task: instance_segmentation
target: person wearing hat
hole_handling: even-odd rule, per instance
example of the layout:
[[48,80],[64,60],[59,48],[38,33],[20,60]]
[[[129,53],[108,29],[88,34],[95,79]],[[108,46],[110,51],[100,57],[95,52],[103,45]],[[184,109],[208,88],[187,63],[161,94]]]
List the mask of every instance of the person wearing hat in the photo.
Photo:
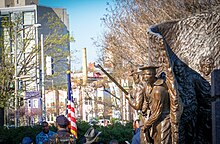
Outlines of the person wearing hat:
[[132,107],[136,110],[141,110],[143,105],[144,98],[143,93],[144,86],[141,80],[142,80],[141,77],[142,79],[141,75],[141,71],[138,69],[136,70],[132,70],[130,75],[128,76],[132,76],[134,84],[136,85],[134,87],[127,96],[126,94],[125,97],[128,101],[131,107]]
[[58,129],[57,134],[53,135],[50,139],[50,143],[53,144],[60,144],[58,143],[67,144],[71,144],[75,143],[75,138],[73,138],[71,134],[70,134],[68,130],[69,121],[64,115],[61,115],[57,116],[56,120],[56,124]]
[[49,126],[48,122],[44,121],[43,123],[42,121],[42,132],[39,133],[36,137],[36,144],[47,143],[49,142],[49,137],[55,134],[55,132],[51,131],[50,129],[49,131]]
[[[145,133],[145,138],[141,137],[141,141],[145,140],[146,141],[142,143],[163,143],[168,144],[172,143],[171,138],[171,133],[170,112],[170,100],[167,86],[164,80],[165,79],[158,79],[156,76],[156,69],[159,67],[153,66],[146,66],[139,69],[142,70],[143,81],[144,80],[146,84],[145,83],[144,91],[145,103],[149,103],[150,115],[149,117],[144,119],[143,125],[140,132]],[[151,128],[152,133],[153,134],[149,135],[149,132]],[[153,139],[153,142],[150,140]]]
[[85,140],[84,144],[98,144],[99,142],[98,137],[99,139],[99,135],[102,133],[100,132],[99,132],[95,129],[93,128],[95,127],[90,127],[86,132],[84,135],[85,139]]

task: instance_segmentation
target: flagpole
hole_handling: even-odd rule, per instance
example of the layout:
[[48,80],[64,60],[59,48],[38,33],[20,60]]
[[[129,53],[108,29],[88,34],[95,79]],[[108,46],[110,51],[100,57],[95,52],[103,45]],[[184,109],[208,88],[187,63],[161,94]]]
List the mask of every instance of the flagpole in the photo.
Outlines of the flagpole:
[[67,116],[70,122],[70,128],[69,126],[71,134],[73,134],[76,139],[77,137],[77,128],[75,114],[74,100],[72,94],[71,79],[70,62],[70,58],[68,58],[68,64],[67,79],[68,84],[67,97]]

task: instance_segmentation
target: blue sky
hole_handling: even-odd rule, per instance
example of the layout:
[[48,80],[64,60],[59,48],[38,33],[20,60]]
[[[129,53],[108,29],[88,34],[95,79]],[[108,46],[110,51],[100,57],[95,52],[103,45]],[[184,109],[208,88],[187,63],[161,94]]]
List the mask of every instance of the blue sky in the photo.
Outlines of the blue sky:
[[87,63],[91,62],[95,62],[97,59],[97,53],[98,49],[93,44],[93,40],[90,39],[92,38],[96,38],[100,36],[103,32],[104,31],[104,27],[101,22],[100,17],[101,19],[105,13],[106,15],[107,2],[108,0],[39,0],[39,5],[58,8],[66,8],[69,15],[70,22],[70,34],[74,37],[75,41],[74,43],[71,43],[71,49],[79,50],[77,51],[79,52],[73,55],[76,55],[78,59],[77,63],[76,61],[72,61],[72,70],[78,70],[81,68],[82,64],[82,50],[83,48],[87,48]]

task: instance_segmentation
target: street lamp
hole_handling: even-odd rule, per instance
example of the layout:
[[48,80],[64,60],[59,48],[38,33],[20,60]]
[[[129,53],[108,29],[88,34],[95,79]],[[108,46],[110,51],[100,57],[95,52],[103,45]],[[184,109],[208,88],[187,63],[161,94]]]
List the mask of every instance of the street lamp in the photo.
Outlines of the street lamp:
[[41,73],[42,77],[42,121],[45,121],[46,119],[46,112],[45,97],[45,77],[44,62],[44,47],[43,38],[43,34],[41,34],[41,61],[42,65],[41,63],[42,69],[41,68],[42,72],[42,75]]
[[26,27],[22,29],[18,30],[18,28],[16,25],[15,36],[15,43],[14,56],[15,72],[14,78],[15,82],[15,94],[14,92],[15,100],[15,127],[18,127],[18,121],[19,117],[18,112],[18,80],[22,78],[18,76],[17,65],[17,56],[18,42],[17,43],[18,34],[19,32],[28,28],[33,27],[37,28],[41,26],[41,24],[33,24],[32,26]]

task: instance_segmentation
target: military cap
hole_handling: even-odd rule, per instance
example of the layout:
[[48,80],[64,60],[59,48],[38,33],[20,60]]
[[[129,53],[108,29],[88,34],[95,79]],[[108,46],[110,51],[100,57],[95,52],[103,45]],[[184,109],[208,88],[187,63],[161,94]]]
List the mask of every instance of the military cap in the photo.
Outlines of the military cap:
[[137,70],[131,70],[131,74],[130,72],[129,76],[133,76],[132,75],[140,73],[142,71],[139,69],[135,69]]
[[66,126],[69,124],[69,120],[63,115],[59,115],[56,119],[56,123],[59,125]]

